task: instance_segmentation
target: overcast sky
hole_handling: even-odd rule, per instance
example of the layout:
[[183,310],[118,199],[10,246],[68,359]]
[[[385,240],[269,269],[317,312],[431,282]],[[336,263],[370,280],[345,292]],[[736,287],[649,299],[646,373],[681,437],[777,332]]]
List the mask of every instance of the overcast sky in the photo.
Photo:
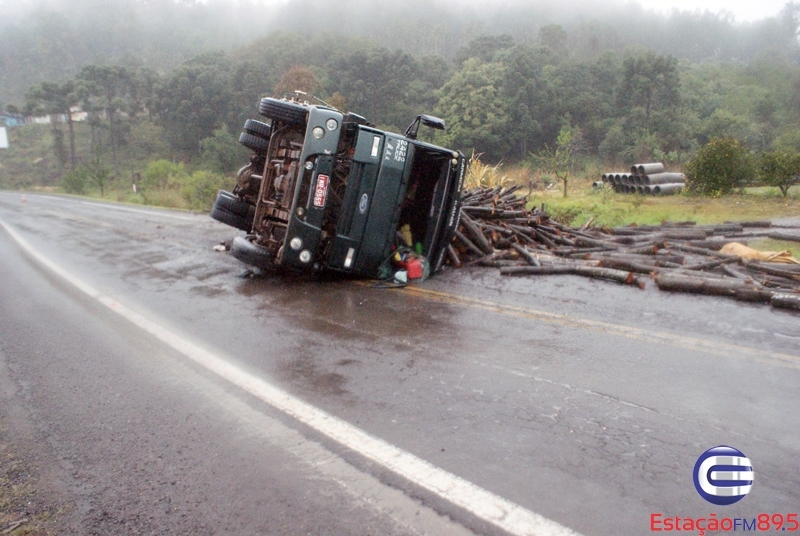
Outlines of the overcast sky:
[[668,13],[674,8],[681,10],[708,10],[715,13],[721,10],[732,12],[738,22],[748,22],[776,15],[784,6],[788,0],[690,0],[637,0],[642,6]]

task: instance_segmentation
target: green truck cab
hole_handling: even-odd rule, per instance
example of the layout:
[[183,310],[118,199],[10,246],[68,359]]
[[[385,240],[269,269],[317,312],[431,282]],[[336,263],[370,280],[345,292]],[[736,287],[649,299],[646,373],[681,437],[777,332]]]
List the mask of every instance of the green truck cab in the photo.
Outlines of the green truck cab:
[[437,118],[420,114],[403,136],[377,129],[355,113],[344,114],[322,103],[313,105],[296,95],[291,99],[262,98],[259,112],[270,120],[270,125],[249,119],[239,141],[254,151],[250,163],[239,171],[233,192],[220,191],[212,211],[213,218],[248,232],[246,236],[238,236],[232,241],[231,252],[239,260],[262,269],[283,268],[299,271],[331,270],[363,277],[378,277],[381,268],[401,241],[399,229],[410,230],[412,244],[428,259],[432,273],[440,269],[460,216],[460,202],[465,163],[464,154],[417,140],[417,130],[422,125],[442,130],[445,124]]

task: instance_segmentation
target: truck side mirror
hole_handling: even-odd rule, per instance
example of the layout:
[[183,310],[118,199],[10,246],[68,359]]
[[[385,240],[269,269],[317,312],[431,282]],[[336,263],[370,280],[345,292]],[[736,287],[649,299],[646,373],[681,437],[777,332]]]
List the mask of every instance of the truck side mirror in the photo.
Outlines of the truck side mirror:
[[413,123],[406,129],[405,137],[416,140],[420,123],[423,125],[436,130],[445,130],[445,124],[444,120],[433,116],[421,114],[417,116]]

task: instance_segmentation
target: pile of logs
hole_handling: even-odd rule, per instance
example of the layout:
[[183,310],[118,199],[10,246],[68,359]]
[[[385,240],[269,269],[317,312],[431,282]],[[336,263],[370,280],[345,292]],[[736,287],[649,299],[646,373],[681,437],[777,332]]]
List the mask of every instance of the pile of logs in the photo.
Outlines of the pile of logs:
[[595,183],[596,188],[605,184],[613,188],[616,193],[638,193],[646,195],[668,195],[680,192],[685,185],[685,176],[681,173],[667,173],[662,163],[649,163],[647,164],[634,164],[631,168],[631,172],[602,174],[602,182]]
[[728,296],[737,300],[768,303],[778,307],[800,310],[800,265],[752,261],[718,252],[727,242],[745,243],[748,238],[763,237],[800,242],[800,226],[779,228],[768,221],[733,222],[717,225],[698,225],[693,222],[664,223],[656,226],[645,225],[610,228],[590,227],[591,220],[581,227],[573,227],[556,222],[540,209],[526,210],[526,198],[516,194],[520,187],[483,188],[467,191],[463,194],[461,222],[448,249],[449,263],[455,266],[479,265],[499,268],[501,274],[510,276],[531,275],[570,274],[615,281],[644,288],[646,278],[652,278],[660,290]]

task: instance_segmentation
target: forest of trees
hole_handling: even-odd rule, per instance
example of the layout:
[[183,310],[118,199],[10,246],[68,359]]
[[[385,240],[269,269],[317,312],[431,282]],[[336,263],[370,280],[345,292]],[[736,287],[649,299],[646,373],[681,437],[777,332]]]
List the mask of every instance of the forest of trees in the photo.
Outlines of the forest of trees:
[[[491,161],[519,162],[553,144],[561,131],[569,131],[575,148],[610,165],[655,159],[680,163],[712,137],[734,137],[753,150],[800,149],[800,4],[788,3],[780,14],[755,23],[738,24],[727,14],[673,12],[670,16],[655,15],[632,4],[583,5],[580,17],[570,10],[555,11],[544,4],[514,3],[482,13],[452,4],[415,0],[393,5],[355,0],[330,1],[294,0],[278,7],[246,2],[150,0],[67,0],[23,14],[0,4],[6,23],[0,30],[0,102],[6,110],[30,113],[64,113],[73,105],[89,112],[93,138],[109,150],[114,168],[133,121],[152,121],[177,160],[191,161],[216,147],[217,153],[232,145],[246,117],[257,117],[257,99],[289,89],[308,89],[335,106],[364,115],[379,126],[402,131],[419,112],[444,117],[449,129],[435,141],[469,152],[475,150]],[[71,124],[55,137],[65,169],[94,155],[75,154]],[[236,166],[222,156],[217,159],[222,167]]]

